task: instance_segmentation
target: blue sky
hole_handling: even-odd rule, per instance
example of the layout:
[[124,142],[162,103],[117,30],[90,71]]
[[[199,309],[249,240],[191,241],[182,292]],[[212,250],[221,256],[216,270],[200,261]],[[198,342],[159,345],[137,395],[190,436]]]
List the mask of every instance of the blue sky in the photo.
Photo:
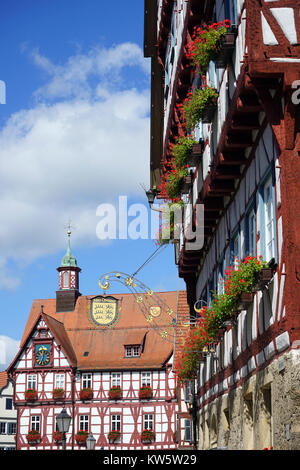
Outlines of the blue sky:
[[[15,351],[22,334],[33,298],[55,298],[58,278],[56,270],[66,249],[66,224],[70,218],[74,226],[72,237],[72,250],[82,270],[80,277],[80,290],[83,295],[99,294],[98,279],[104,273],[116,270],[132,274],[154,251],[156,246],[153,240],[112,240],[103,242],[97,238],[96,229],[99,218],[96,214],[97,207],[103,203],[117,204],[119,195],[128,196],[128,205],[147,202],[142,187],[149,187],[149,137],[150,61],[143,58],[143,41],[144,1],[138,0],[108,2],[93,0],[11,0],[0,4],[0,79],[6,83],[6,104],[0,104],[0,209],[2,218],[0,228],[0,370],[4,367],[3,352],[4,344],[6,361]],[[184,282],[178,278],[173,247],[169,246],[138,274],[139,279],[154,290],[175,290],[184,287]]]

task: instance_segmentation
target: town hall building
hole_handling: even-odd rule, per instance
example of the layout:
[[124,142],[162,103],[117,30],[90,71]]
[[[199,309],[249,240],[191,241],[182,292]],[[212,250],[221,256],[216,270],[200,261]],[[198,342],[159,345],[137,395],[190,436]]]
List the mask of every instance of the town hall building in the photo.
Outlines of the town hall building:
[[[79,268],[70,248],[70,236],[69,232],[68,249],[58,269],[59,288],[54,299],[34,300],[26,325],[18,353],[7,371],[14,384],[14,405],[18,412],[18,420],[16,434],[16,450],[56,450],[61,448],[63,436],[58,430],[56,417],[63,409],[72,419],[66,438],[66,450],[85,448],[87,437],[91,435],[95,440],[95,450],[177,449],[176,422],[178,407],[176,392],[176,379],[172,369],[173,343],[167,340],[153,326],[152,320],[160,314],[160,308],[151,308],[147,318],[142,312],[136,298],[132,293],[94,296],[81,295],[79,291]],[[159,293],[160,298],[169,306],[170,310],[178,313],[177,306],[188,312],[185,291]]]

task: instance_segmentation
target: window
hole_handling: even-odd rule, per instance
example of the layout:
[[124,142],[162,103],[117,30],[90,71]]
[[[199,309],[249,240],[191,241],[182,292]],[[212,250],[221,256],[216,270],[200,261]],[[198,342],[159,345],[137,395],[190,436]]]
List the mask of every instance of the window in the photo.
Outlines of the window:
[[143,429],[146,430],[153,430],[154,428],[154,419],[153,414],[146,414],[144,415],[143,424]]
[[125,357],[139,357],[140,355],[140,345],[135,345],[131,346],[125,346]]
[[185,383],[184,394],[185,398],[185,402],[190,403],[191,401],[192,393],[192,389],[191,382],[189,381]]
[[83,388],[92,388],[92,374],[83,374],[82,379],[82,384]]
[[225,19],[230,19],[232,25],[237,26],[237,0],[225,0]]
[[245,256],[252,255],[250,256],[255,256],[256,252],[256,215],[254,207],[252,206],[246,214],[245,219]]
[[28,375],[27,380],[27,388],[30,389],[35,389],[36,391],[37,387],[37,376],[35,375]]
[[114,431],[121,431],[121,415],[111,415],[111,430]]
[[191,431],[191,420],[187,419],[185,419],[184,422],[185,437],[184,440],[188,442],[191,442],[192,438]]
[[0,434],[6,434],[6,422],[0,422]]
[[65,387],[65,375],[63,374],[56,374],[55,377],[55,388],[60,388],[64,389]]
[[87,415],[80,415],[79,418],[79,430],[88,431],[89,431],[89,416]]
[[6,398],[6,410],[11,410],[13,409],[13,405],[12,398]]
[[111,386],[114,387],[114,386],[119,387],[121,386],[121,373],[112,373],[111,376]]
[[236,267],[236,259],[240,260],[240,234],[238,229],[233,235],[230,242],[230,264],[234,267]]
[[214,274],[213,274],[209,281],[208,286],[208,305],[212,302],[214,295],[215,286],[214,279]]
[[264,204],[265,226],[265,242],[266,256],[266,260],[269,261],[275,256],[275,239],[274,220],[273,193],[272,179],[270,176],[264,186]]
[[64,272],[63,275],[63,288],[68,288],[69,286],[69,272]]
[[7,434],[10,435],[16,434],[16,423],[14,422],[9,422],[7,425]]
[[39,432],[40,432],[40,416],[38,415],[32,415],[31,418],[31,424],[30,428],[31,430],[35,430]]
[[149,372],[142,372],[141,379],[141,385],[151,386],[151,373]]

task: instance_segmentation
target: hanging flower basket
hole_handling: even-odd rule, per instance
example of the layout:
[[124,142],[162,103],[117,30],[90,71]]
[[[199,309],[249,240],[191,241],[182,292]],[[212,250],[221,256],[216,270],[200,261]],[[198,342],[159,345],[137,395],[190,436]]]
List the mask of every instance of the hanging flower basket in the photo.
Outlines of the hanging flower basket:
[[93,397],[93,392],[91,388],[84,388],[80,390],[80,400],[84,401],[89,400],[91,400]]
[[235,40],[236,34],[233,32],[227,32],[226,34],[221,36],[219,42],[219,52],[218,56],[216,60],[216,67],[219,68],[225,68],[229,61],[230,57],[231,57],[234,50],[235,44]]
[[155,432],[147,429],[148,430],[143,430],[141,434],[141,440],[143,444],[149,444],[155,441]]
[[65,396],[65,390],[61,388],[57,388],[53,390],[53,399],[56,400],[60,400],[64,398]]
[[56,432],[53,432],[52,439],[53,437],[53,442],[57,445],[61,444],[62,442],[63,437],[63,433],[58,431],[54,431]]
[[122,390],[121,388],[117,386],[112,386],[114,387],[111,387],[108,393],[110,399],[115,400],[121,399],[122,397]]
[[83,430],[79,430],[75,436],[75,440],[77,444],[77,445],[82,446],[86,445],[86,441],[88,436],[88,432]]
[[41,437],[40,432],[39,432],[35,430],[31,430],[26,436],[26,437],[28,444],[33,445],[39,444],[41,440]]
[[141,387],[139,391],[139,398],[142,399],[148,399],[152,398],[153,394],[152,389],[150,386],[147,386],[145,385]]
[[108,433],[108,439],[110,443],[114,443],[118,441],[120,438],[121,434],[119,430],[113,430]]
[[37,400],[37,391],[34,389],[27,389],[25,392],[25,398],[27,402],[32,402],[36,400]]

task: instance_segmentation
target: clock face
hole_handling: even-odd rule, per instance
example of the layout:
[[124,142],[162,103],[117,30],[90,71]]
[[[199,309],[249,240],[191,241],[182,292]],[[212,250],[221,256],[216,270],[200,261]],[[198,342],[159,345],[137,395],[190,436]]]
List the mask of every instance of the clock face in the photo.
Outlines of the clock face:
[[36,345],[36,349],[35,358],[36,365],[42,366],[49,365],[50,361],[50,345],[48,344],[44,345]]

